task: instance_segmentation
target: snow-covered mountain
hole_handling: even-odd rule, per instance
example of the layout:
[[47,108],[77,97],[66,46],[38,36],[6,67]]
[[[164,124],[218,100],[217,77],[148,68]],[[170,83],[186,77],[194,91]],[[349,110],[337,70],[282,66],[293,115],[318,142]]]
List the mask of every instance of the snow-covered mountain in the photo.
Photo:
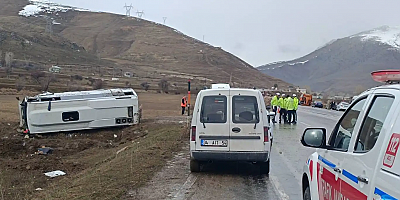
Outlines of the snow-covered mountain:
[[356,92],[357,88],[367,88],[372,87],[378,84],[371,79],[370,74],[372,71],[386,69],[400,69],[400,27],[395,27],[383,26],[378,28],[360,33],[344,38],[333,40],[309,54],[300,58],[291,61],[281,62],[283,61],[268,64],[258,67],[262,72],[299,86],[310,86],[312,90],[321,91]]
[[41,14],[48,13],[66,12],[69,11],[73,10],[78,11],[88,11],[90,10],[61,5],[47,0],[29,0],[29,4],[24,7],[20,12],[19,10],[19,15],[28,17],[31,16],[37,16]]

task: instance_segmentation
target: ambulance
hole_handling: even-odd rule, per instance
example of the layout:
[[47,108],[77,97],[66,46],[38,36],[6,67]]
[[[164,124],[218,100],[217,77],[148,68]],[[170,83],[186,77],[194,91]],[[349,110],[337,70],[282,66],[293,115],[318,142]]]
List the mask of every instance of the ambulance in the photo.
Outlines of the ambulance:
[[193,172],[200,172],[202,164],[214,161],[246,161],[258,165],[262,174],[268,174],[270,169],[270,156],[272,140],[271,127],[267,117],[275,114],[267,111],[262,94],[259,90],[253,89],[230,88],[229,84],[214,84],[210,89],[206,89],[199,92],[195,103],[191,125],[190,150],[190,170]]
[[335,126],[326,143],[327,135],[325,128],[306,128],[300,141],[304,146],[316,148],[316,152],[310,156],[303,167],[302,184],[303,200],[311,200],[389,200],[400,199],[400,160],[399,156],[400,132],[400,70],[386,70],[372,73],[373,80],[386,83],[386,85],[370,89],[357,96]]

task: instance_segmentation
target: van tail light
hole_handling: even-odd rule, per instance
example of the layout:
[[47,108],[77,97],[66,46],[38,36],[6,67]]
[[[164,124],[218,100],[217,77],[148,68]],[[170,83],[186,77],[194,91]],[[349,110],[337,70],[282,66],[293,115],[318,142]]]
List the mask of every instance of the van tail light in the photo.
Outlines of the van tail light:
[[191,131],[191,141],[195,141],[196,137],[196,126],[192,126]]
[[264,127],[264,142],[269,142],[269,127]]

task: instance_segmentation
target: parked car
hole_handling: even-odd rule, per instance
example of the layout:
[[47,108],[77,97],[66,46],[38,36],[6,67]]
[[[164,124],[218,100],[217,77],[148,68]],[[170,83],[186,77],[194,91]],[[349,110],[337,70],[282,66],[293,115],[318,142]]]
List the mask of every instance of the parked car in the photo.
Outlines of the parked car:
[[[260,91],[252,89],[244,89],[230,88],[227,83],[226,86],[217,88],[202,90],[197,96],[191,126],[190,151],[190,171],[199,173],[201,164],[211,161],[247,161],[259,165],[261,174],[269,174],[270,168],[270,156],[272,141],[272,136],[271,127],[268,121],[268,117],[274,114],[268,112],[265,105],[263,97]],[[250,135],[248,133],[255,133]]]
[[301,142],[304,146],[316,148],[316,152],[309,157],[303,166],[302,181],[303,200],[342,199],[400,199],[400,158],[396,158],[399,151],[400,141],[400,83],[400,70],[397,70],[397,75],[386,71],[375,78],[387,83],[394,80],[384,80],[385,76],[392,79],[396,78],[397,84],[382,86],[365,91],[356,98],[337,123],[326,143],[327,135],[325,128],[307,128],[302,137]]
[[336,110],[339,111],[345,111],[350,105],[351,104],[344,102],[339,103],[336,107]]
[[319,108],[323,108],[323,103],[321,101],[317,101],[311,106],[314,107]]

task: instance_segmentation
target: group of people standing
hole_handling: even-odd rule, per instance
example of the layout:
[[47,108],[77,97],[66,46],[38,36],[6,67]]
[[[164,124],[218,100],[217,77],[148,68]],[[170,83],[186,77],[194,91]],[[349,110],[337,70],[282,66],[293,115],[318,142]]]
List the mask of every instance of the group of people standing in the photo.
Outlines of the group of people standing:
[[273,106],[273,110],[275,113],[275,115],[272,119],[272,123],[276,123],[275,117],[277,112],[279,112],[279,123],[281,123],[283,117],[283,122],[286,124],[294,123],[295,125],[297,122],[297,112],[299,101],[299,100],[296,95],[297,94],[293,94],[293,99],[290,95],[286,96],[285,94],[280,95],[280,93],[278,93],[272,98],[271,103],[272,108]]

